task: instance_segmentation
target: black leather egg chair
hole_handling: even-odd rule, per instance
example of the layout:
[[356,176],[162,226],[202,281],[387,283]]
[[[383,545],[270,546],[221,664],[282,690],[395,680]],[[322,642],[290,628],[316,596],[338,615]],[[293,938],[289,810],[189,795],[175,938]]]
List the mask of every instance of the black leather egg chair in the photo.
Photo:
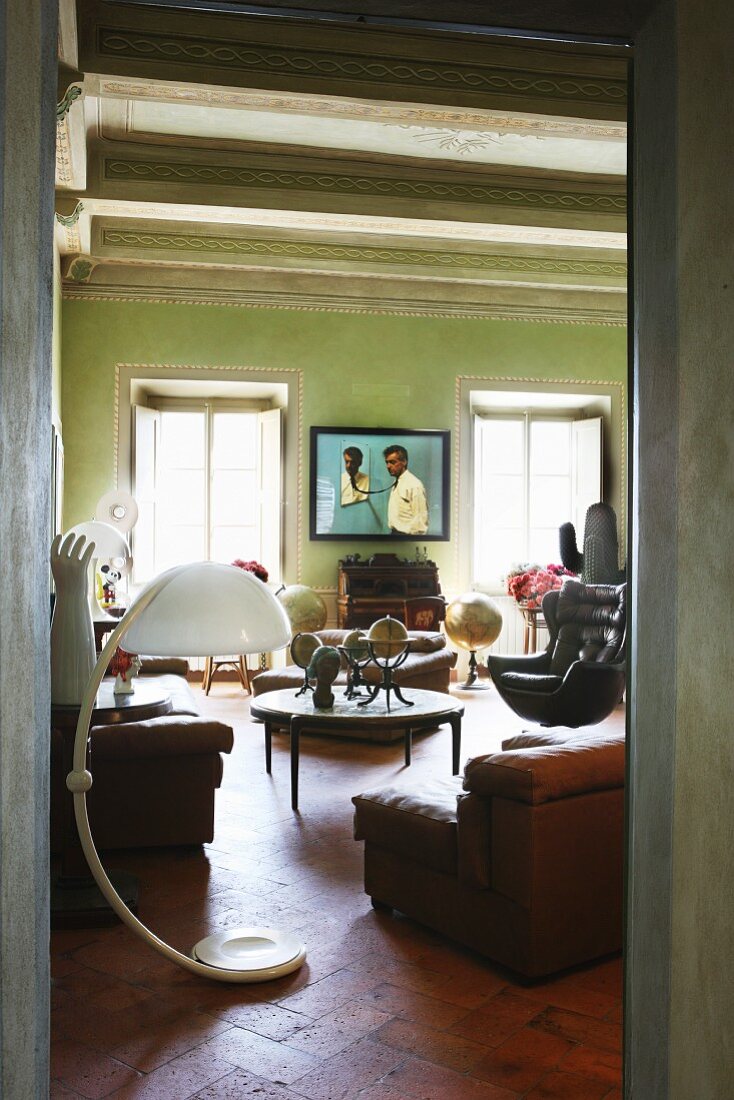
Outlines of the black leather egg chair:
[[530,656],[488,656],[487,662],[491,677],[502,699],[522,718],[548,726],[558,725],[576,727],[598,723],[608,716],[621,699],[625,685],[624,652],[626,629],[626,585],[588,585],[569,577],[561,590],[546,593],[542,601],[542,610],[550,635],[549,645],[543,653]]

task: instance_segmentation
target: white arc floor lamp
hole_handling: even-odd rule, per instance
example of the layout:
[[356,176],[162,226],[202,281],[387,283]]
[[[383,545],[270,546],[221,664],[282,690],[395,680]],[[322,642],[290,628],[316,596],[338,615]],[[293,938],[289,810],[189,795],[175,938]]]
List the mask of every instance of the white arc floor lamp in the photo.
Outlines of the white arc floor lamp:
[[87,744],[91,717],[97,693],[112,655],[123,639],[127,652],[157,656],[209,656],[224,652],[247,654],[281,649],[290,641],[291,627],[285,611],[266,585],[251,574],[236,567],[208,561],[172,567],[145,586],[110,636],[97,661],[82,698],[74,745],[73,767],[65,783],[73,794],[75,815],[82,849],[99,888],[121,920],[156,951],[194,974],[211,979],[232,982],[261,982],[280,977],[299,968],[306,958],[305,946],[295,936],[270,928],[235,928],[210,936],[196,944],[188,957],[154,935],[126,906],[104,870],[92,838],[87,814],[86,795],[92,784],[92,775],[87,768]]

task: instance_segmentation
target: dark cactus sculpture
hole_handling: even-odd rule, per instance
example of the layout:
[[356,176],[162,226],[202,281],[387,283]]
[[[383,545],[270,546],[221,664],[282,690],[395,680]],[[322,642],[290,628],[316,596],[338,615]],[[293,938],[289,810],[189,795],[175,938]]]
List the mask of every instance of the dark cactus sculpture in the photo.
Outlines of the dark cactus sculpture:
[[608,504],[600,502],[590,506],[586,513],[583,546],[583,554],[578,550],[574,525],[570,522],[562,525],[559,530],[561,562],[566,568],[580,575],[585,584],[619,584],[625,580],[625,569],[620,570],[618,562],[618,543],[616,513]]

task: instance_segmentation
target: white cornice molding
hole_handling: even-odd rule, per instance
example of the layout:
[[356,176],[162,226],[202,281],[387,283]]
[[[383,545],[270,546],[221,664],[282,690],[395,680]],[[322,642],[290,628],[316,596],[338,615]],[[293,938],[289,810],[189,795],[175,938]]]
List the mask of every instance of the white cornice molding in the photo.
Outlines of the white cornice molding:
[[179,288],[103,286],[98,283],[65,284],[62,294],[64,300],[139,302],[262,309],[294,310],[308,312],[336,312],[350,314],[438,318],[453,320],[505,320],[544,323],[626,327],[626,319],[619,311],[585,308],[576,305],[562,306],[491,304],[463,306],[459,303],[427,303],[423,306],[413,301],[360,299],[356,296],[331,297],[273,291],[261,294],[251,291],[183,290]]

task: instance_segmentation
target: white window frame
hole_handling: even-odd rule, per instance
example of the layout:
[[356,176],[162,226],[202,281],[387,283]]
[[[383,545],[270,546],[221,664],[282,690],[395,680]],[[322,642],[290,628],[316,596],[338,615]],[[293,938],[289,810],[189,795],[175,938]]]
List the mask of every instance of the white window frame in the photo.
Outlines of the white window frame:
[[[625,382],[621,380],[567,379],[550,380],[524,377],[460,373],[457,378],[456,397],[456,433],[452,499],[452,527],[455,552],[453,584],[449,579],[443,588],[451,596],[471,589],[474,534],[473,509],[464,503],[472,500],[474,469],[474,446],[473,413],[491,404],[493,395],[501,394],[505,398],[512,393],[569,396],[574,405],[583,398],[583,408],[587,415],[602,416],[604,436],[604,499],[613,507],[618,517],[620,547],[626,543],[627,471],[627,396]],[[505,595],[504,586],[482,587],[491,596]],[[522,407],[534,404],[532,398],[522,403]]]
[[242,387],[242,399],[248,398],[250,389],[254,399],[264,398],[271,409],[277,409],[281,413],[280,556],[280,561],[269,563],[272,581],[293,584],[300,580],[303,533],[301,491],[303,417],[302,402],[302,371],[299,367],[211,366],[189,366],[176,364],[117,363],[115,369],[115,436],[115,474],[117,487],[135,495],[133,479],[134,461],[134,425],[133,410],[136,405],[147,405],[163,388],[184,387],[192,383],[207,395],[215,393],[221,387]]
[[[530,520],[531,496],[531,424],[540,422],[569,424],[569,455],[571,451],[571,424],[583,418],[578,414],[562,411],[527,408],[502,412],[485,410],[475,412],[473,420],[475,433],[473,481],[472,490],[474,520],[472,558],[472,584],[476,587],[498,586],[500,578],[483,576],[479,571],[480,562],[485,558],[480,544],[484,525],[477,521],[477,513],[480,513],[487,495],[482,486],[481,449],[477,442],[478,436],[477,430],[478,422],[514,422],[523,424],[523,450],[522,487],[523,497],[522,520],[522,548],[518,560],[525,563],[531,560],[529,547],[531,530]],[[572,517],[574,502],[574,483],[573,470],[569,468],[569,501],[568,518]],[[515,562],[507,561],[508,570]]]

